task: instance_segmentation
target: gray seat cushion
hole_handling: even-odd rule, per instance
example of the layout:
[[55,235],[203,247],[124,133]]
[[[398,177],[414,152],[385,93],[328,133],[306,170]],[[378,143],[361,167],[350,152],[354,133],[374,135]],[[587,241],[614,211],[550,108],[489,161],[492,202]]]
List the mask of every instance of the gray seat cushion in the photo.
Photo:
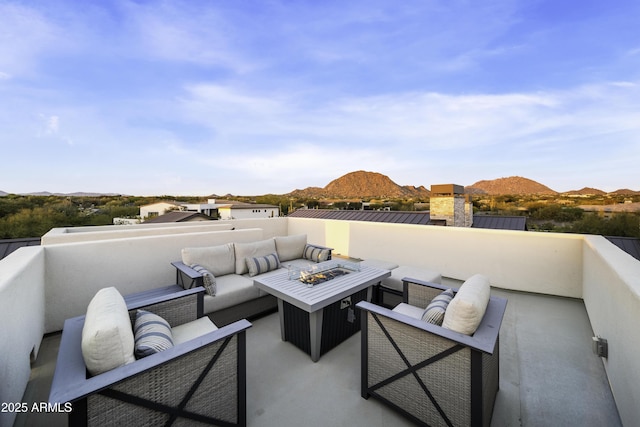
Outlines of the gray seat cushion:
[[253,285],[253,279],[239,275],[233,274],[222,276],[216,278],[217,286],[216,296],[204,295],[204,312],[209,313],[239,304],[253,299],[258,298],[262,295],[259,289]]
[[382,286],[401,292],[403,291],[403,284],[402,279],[406,277],[428,282],[440,284],[442,279],[440,273],[420,267],[407,266],[401,265],[398,268],[391,270],[391,276],[382,280]]

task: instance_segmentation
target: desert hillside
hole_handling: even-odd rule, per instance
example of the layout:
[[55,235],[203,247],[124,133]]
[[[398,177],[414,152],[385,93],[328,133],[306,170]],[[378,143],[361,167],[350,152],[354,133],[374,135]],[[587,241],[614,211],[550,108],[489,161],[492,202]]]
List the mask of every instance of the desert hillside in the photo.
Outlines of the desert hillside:
[[475,183],[470,186],[465,187],[465,192],[475,194],[488,194],[492,195],[509,194],[529,194],[552,195],[558,194],[557,192],[542,184],[527,178],[516,176],[511,177],[500,178],[492,180],[482,180]]
[[430,192],[423,186],[418,187],[410,186],[401,186],[392,181],[388,176],[379,173],[363,171],[355,171],[347,174],[330,182],[325,188],[311,187],[301,190],[296,190],[289,194],[294,197],[337,198],[347,199],[352,198],[429,198]]

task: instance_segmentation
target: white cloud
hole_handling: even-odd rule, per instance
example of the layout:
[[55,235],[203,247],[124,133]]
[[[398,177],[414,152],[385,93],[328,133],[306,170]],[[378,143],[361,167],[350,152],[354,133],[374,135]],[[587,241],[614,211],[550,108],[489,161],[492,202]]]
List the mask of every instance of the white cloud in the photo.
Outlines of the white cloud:
[[[285,192],[297,187],[301,176],[322,185],[348,171],[360,169],[376,171],[407,178],[402,184],[421,185],[429,178],[437,182],[450,175],[462,177],[466,171],[486,168],[488,172],[473,180],[509,175],[507,171],[522,175],[529,169],[544,177],[547,169],[558,171],[575,159],[579,163],[595,156],[614,163],[616,154],[605,153],[602,146],[612,144],[624,151],[639,145],[635,135],[640,134],[639,86],[631,81],[579,86],[566,90],[526,93],[454,95],[441,93],[404,93],[379,96],[349,97],[309,106],[306,101],[293,95],[261,94],[228,86],[192,85],[181,103],[181,115],[215,129],[218,139],[211,142],[211,150],[183,148],[186,156],[189,152],[207,165],[227,170],[239,179],[277,186]],[[482,156],[482,165],[472,159],[478,155]],[[412,180],[411,176],[423,176],[421,181]]]
[[8,2],[0,3],[0,53],[0,66],[4,71],[0,74],[4,76],[28,74],[32,72],[40,56],[52,49],[58,49],[68,43],[69,39],[62,38],[63,30],[37,9]]
[[38,118],[39,120],[39,128],[36,134],[36,138],[50,138],[56,141],[61,141],[70,146],[74,145],[74,140],[68,136],[60,132],[60,117],[57,115],[53,115],[47,116],[43,114],[39,114]]
[[256,141],[287,142],[302,140],[329,147],[358,146],[383,147],[391,145],[422,150],[449,150],[508,144],[543,144],[550,139],[572,141],[576,138],[623,129],[638,129],[637,102],[634,93],[639,90],[630,82],[577,87],[573,90],[533,93],[456,95],[437,93],[410,93],[339,99],[326,103],[310,106],[302,99],[265,94],[259,95],[227,87],[200,85],[189,88],[189,96],[182,100],[183,116],[213,128],[227,139],[241,144],[248,141],[247,136],[256,137]]
[[46,121],[46,128],[45,133],[50,135],[53,134],[57,134],[59,130],[59,117],[57,116],[50,116]]
[[233,44],[241,38],[241,30],[232,24],[216,7],[206,5],[200,2],[192,4],[188,3],[175,4],[171,2],[164,2],[160,4],[154,3],[149,5],[129,3],[124,8],[126,18],[124,26],[129,37],[129,43],[134,42],[134,50],[143,56],[170,61],[222,66],[243,74],[256,67],[254,59],[242,55],[239,48]]

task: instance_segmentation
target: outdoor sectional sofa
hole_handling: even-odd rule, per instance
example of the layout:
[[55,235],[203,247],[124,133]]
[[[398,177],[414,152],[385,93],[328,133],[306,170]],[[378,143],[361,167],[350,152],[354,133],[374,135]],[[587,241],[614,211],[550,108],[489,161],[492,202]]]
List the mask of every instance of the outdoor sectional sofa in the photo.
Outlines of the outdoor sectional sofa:
[[287,236],[281,236],[249,243],[231,243],[215,246],[182,248],[182,261],[171,262],[176,268],[176,283],[186,289],[203,285],[207,290],[204,300],[204,313],[210,317],[216,325],[225,325],[240,319],[249,318],[277,310],[277,299],[253,285],[254,278],[258,275],[274,274],[292,267],[303,268],[313,264],[331,259],[331,248],[308,244],[306,234]]

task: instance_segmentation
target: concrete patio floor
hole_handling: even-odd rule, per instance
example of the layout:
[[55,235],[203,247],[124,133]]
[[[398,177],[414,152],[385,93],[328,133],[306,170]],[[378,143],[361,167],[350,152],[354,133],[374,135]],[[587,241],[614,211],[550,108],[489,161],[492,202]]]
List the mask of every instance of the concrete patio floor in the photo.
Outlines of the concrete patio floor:
[[[492,426],[552,426],[569,425],[592,426],[622,426],[601,361],[591,350],[592,331],[583,302],[579,300],[493,289],[491,294],[507,298],[509,302],[500,334],[500,387],[494,409]],[[271,427],[296,426],[407,426],[413,424],[374,399],[365,400],[360,397],[360,332],[321,357],[317,363],[313,363],[309,356],[289,343],[281,341],[278,317],[276,313],[252,321],[253,325],[247,332],[247,417],[249,426]],[[23,400],[29,404],[47,400],[60,334],[45,337],[39,356],[32,370],[32,377]],[[66,415],[20,414],[14,426],[66,426]]]

